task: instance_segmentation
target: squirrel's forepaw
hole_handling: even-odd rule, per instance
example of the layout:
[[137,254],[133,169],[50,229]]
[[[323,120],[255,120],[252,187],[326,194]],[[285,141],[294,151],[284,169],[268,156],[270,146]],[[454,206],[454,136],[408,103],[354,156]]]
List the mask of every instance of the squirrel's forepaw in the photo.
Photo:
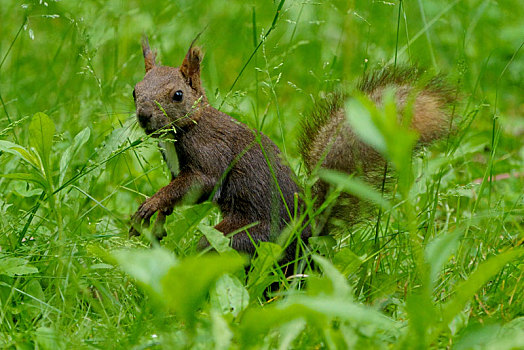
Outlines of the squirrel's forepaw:
[[136,224],[144,225],[145,227],[149,227],[151,217],[153,216],[155,212],[159,211],[161,208],[161,204],[159,200],[153,196],[140,205],[140,206],[133,216],[131,221]]

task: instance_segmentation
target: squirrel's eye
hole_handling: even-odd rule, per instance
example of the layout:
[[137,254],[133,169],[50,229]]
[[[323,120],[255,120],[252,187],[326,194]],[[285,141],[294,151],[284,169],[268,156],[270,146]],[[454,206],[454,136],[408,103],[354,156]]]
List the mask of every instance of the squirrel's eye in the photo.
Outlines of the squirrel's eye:
[[183,92],[181,90],[177,90],[174,94],[173,96],[173,100],[177,102],[178,102],[182,101],[183,97]]
[[136,100],[136,97],[135,88],[132,93],[134,100]]

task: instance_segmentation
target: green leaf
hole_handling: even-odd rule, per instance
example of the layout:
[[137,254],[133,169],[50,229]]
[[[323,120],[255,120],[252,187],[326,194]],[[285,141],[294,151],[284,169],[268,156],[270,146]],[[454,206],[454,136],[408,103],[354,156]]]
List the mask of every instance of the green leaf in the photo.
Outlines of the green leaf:
[[191,326],[195,323],[198,310],[206,300],[209,292],[215,282],[223,275],[229,273],[233,273],[241,270],[244,264],[244,259],[237,254],[228,254],[218,255],[209,253],[203,256],[195,256],[187,258],[176,265],[170,268],[166,275],[161,281],[162,287],[162,296],[168,306],[173,310],[186,322]]
[[406,196],[413,182],[411,159],[413,149],[418,138],[417,134],[410,127],[410,123],[407,122],[410,116],[409,114],[413,101],[409,101],[404,108],[404,122],[397,111],[397,104],[394,90],[388,90],[384,92],[382,107],[377,107],[376,103],[367,96],[363,95],[351,99],[346,102],[346,116],[350,125],[359,138],[379,152],[387,159],[392,162],[398,173],[398,180],[401,193]]
[[43,164],[45,172],[49,174],[49,158],[51,153],[53,138],[55,131],[55,126],[53,122],[46,114],[39,112],[34,115],[29,126],[29,130],[31,143],[38,153],[39,154]]
[[65,176],[67,172],[68,167],[69,167],[74,156],[78,151],[89,139],[90,135],[90,131],[89,127],[86,127],[75,136],[73,141],[71,145],[66,149],[63,155],[60,160],[59,185],[62,185]]
[[248,283],[248,289],[251,296],[258,296],[262,294],[266,287],[275,281],[276,277],[271,272],[273,271],[275,264],[277,264],[281,254],[282,254],[282,248],[280,245],[268,242],[260,242],[260,243],[256,250],[257,255],[251,262],[251,271],[249,272]]
[[286,323],[281,326],[279,331],[280,337],[280,343],[278,349],[281,350],[286,350],[292,348],[292,343],[303,331],[306,326],[306,323],[304,319],[296,319],[292,321],[287,323]]
[[16,275],[26,275],[31,274],[38,273],[38,269],[35,267],[30,265],[26,259],[15,257],[0,257],[0,275],[6,275],[12,277]]
[[194,235],[198,232],[194,232],[200,227],[200,223],[214,210],[213,204],[209,202],[205,202],[200,204],[188,206],[186,207],[176,208],[176,216],[177,218],[173,224],[169,225],[170,231],[170,235],[166,238],[180,241],[185,236],[190,235]]
[[224,349],[231,349],[231,341],[233,337],[233,334],[227,323],[224,319],[221,314],[214,310],[211,311],[212,330],[213,338],[215,345],[215,350]]
[[468,326],[463,332],[453,348],[459,350],[475,349],[498,350],[503,350],[524,349],[524,317],[518,317],[503,325],[497,323],[484,325],[476,323]]
[[47,183],[46,179],[44,179],[40,173],[35,172],[33,173],[18,173],[4,174],[0,174],[0,177],[2,177],[14,180],[20,180],[28,182],[32,182],[37,184],[41,186],[42,188],[46,189],[47,187]]
[[359,99],[353,98],[347,101],[345,105],[346,117],[352,129],[358,136],[364,142],[383,154],[387,154],[387,147],[385,139],[372,117],[372,113],[378,113],[377,108],[374,103],[369,103],[370,101],[363,98]]
[[438,278],[439,273],[457,247],[462,233],[461,231],[456,231],[451,233],[438,235],[428,244],[425,250],[426,261],[427,261],[430,267],[430,274],[431,284],[433,287]]
[[339,298],[349,300],[353,300],[351,289],[345,277],[326,259],[317,255],[313,255],[313,260],[321,267],[325,277],[330,281],[333,287],[333,296]]
[[24,305],[25,311],[29,313],[31,319],[33,319],[41,314],[41,313],[45,308],[43,307],[45,299],[45,296],[41,285],[38,279],[32,279],[25,285],[24,289],[27,294],[28,295],[24,295]]
[[218,253],[223,253],[230,252],[234,249],[232,249],[229,244],[231,240],[221,232],[217,230],[213,227],[211,227],[201,222],[198,226],[199,231],[201,231],[207,240],[210,244]]
[[[510,249],[481,263],[468,279],[458,284],[455,289],[455,294],[442,308],[442,326],[446,326],[465,306],[467,302],[471,299],[478,290],[504,267],[508,263],[524,255],[524,248],[517,248],[515,249]],[[434,333],[434,337],[439,335]]]
[[383,124],[379,126],[386,140],[387,148],[387,157],[393,164],[397,172],[400,193],[406,197],[411,187],[414,180],[412,166],[412,159],[413,149],[418,138],[417,133],[410,128],[411,122],[408,122],[411,117],[410,111],[414,100],[408,101],[404,107],[402,119],[397,111],[397,104],[394,90],[390,90],[385,92],[384,101],[384,111]]
[[290,297],[287,301],[262,308],[248,308],[243,315],[240,327],[242,343],[246,346],[258,344],[259,339],[264,336],[272,329],[297,319],[305,319],[309,325],[318,327],[319,331],[324,331],[332,323],[328,321],[334,319],[350,322],[352,325],[369,327],[369,332],[373,333],[377,331],[386,332],[396,337],[399,333],[400,324],[372,309],[346,300],[323,296],[300,296],[296,297]]
[[409,295],[406,301],[406,308],[409,318],[409,327],[405,335],[402,343],[398,344],[398,349],[425,349],[428,345],[428,330],[438,322],[438,315],[432,301],[430,294],[426,289],[422,291]]
[[241,348],[246,348],[252,345],[259,344],[262,337],[265,337],[270,330],[281,325],[286,324],[296,319],[305,319],[306,310],[299,305],[288,305],[280,307],[282,305],[280,304],[258,308],[252,307],[247,309],[242,316],[240,326],[240,332],[242,345]]
[[524,349],[524,317],[521,316],[514,319],[502,326],[502,328],[497,337],[488,343],[488,347],[493,350],[497,350]]
[[11,142],[3,140],[0,140],[0,150],[17,156],[21,158],[38,171],[42,171],[42,165],[39,157],[36,156],[29,151],[25,148],[21,146]]
[[172,267],[175,266],[176,260],[172,253],[162,248],[156,248],[152,249],[130,249],[114,251],[110,254],[115,260],[122,270],[134,278],[143,286],[152,291],[159,297],[163,295],[163,289],[161,281]]
[[332,236],[328,235],[322,236],[316,236],[310,237],[308,241],[308,245],[314,250],[318,251],[319,254],[326,257],[333,257],[333,249],[337,244],[336,240]]
[[231,314],[236,317],[240,311],[244,310],[249,305],[249,293],[239,279],[234,276],[228,275],[226,274],[219,278],[214,289],[213,288],[210,295],[211,297],[211,302],[214,307],[221,311],[222,314]]
[[[500,324],[491,324],[483,326],[475,323],[475,324],[468,326],[462,333],[460,337],[453,348],[457,350],[482,349],[487,349],[486,344],[497,337],[497,334],[499,334],[501,328]],[[509,348],[499,347],[494,349],[500,350]]]
[[35,332],[36,341],[41,349],[48,350],[65,349],[65,345],[63,341],[64,338],[57,333],[57,331],[49,327],[38,327]]
[[391,204],[377,191],[371,186],[365,182],[351,175],[339,171],[324,169],[320,169],[319,174],[320,178],[325,181],[338,187],[343,191],[362,199],[373,203],[385,209],[391,208]]
[[332,318],[341,318],[339,319],[350,321],[358,325],[364,325],[371,326],[379,330],[390,332],[393,334],[397,334],[399,326],[397,322],[384,315],[379,312],[368,307],[351,302],[350,300],[334,299],[330,297],[308,297],[302,296],[293,301],[296,304],[307,308],[307,309]]
[[352,273],[356,272],[363,262],[363,260],[357,255],[348,247],[345,247],[336,252],[333,258],[333,263],[336,268],[345,276],[347,276]]

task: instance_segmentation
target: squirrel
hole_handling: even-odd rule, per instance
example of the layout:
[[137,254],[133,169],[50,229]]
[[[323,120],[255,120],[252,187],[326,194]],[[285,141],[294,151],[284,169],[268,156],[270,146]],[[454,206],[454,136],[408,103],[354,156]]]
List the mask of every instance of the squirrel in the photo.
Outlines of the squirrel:
[[[208,102],[200,77],[200,67],[203,57],[200,49],[191,45],[179,68],[156,65],[156,56],[145,37],[142,44],[146,73],[144,79],[137,83],[133,92],[138,122],[148,136],[160,138],[167,135],[176,142],[160,141],[164,156],[172,174],[171,182],[145,201],[134,214],[130,235],[137,234],[135,223],[149,224],[150,218],[158,211],[155,227],[163,227],[166,218],[188,193],[198,191],[198,201],[213,200],[219,207],[224,219],[214,227],[225,235],[236,232],[231,238],[231,248],[253,255],[255,251],[255,244],[262,241],[276,241],[285,226],[305,211],[300,188],[295,181],[293,171],[283,162],[279,148],[263,133],[252,129],[213,107]],[[304,131],[299,142],[306,168],[311,172],[320,161],[322,167],[352,174],[371,174],[384,167],[385,162],[379,153],[359,139],[346,121],[343,105],[346,95],[334,93],[332,97],[317,105],[304,124]],[[385,90],[391,87],[395,89],[396,103],[400,110],[415,93],[411,125],[420,135],[420,143],[428,143],[445,135],[450,117],[447,107],[455,100],[451,92],[439,77],[421,83],[421,73],[413,68],[383,69],[368,75],[358,85],[359,90],[380,106]],[[349,204],[341,204],[331,215],[351,221],[358,211],[358,200],[349,196]],[[313,187],[317,203],[322,203],[330,186],[320,180]],[[296,244],[288,244],[284,259],[289,261],[295,256]],[[311,235],[311,227],[306,222],[300,236],[306,243]],[[178,156],[180,172],[175,176],[173,161]],[[208,245],[204,237],[197,245],[202,248]],[[160,228],[159,239],[166,233]],[[374,183],[382,180],[367,178]]]
[[[191,192],[198,192],[198,201],[213,200],[219,207],[224,219],[214,227],[225,235],[238,231],[231,239],[232,249],[253,255],[255,251],[254,242],[275,241],[286,225],[294,219],[294,215],[301,212],[302,201],[298,197],[300,190],[289,167],[283,163],[279,148],[263,133],[253,130],[226,114],[214,108],[209,104],[200,78],[201,50],[192,43],[179,68],[156,65],[156,54],[151,51],[147,38],[143,38],[142,45],[146,73],[144,79],[137,83],[133,92],[138,122],[148,136],[161,138],[166,135],[176,142],[160,142],[172,175],[171,182],[141,204],[133,217],[134,224],[130,230],[130,235],[136,235],[136,223],[149,224],[150,218],[158,211],[153,231],[160,239],[165,232],[157,227],[163,226],[167,215],[171,214],[175,205]],[[172,160],[178,157],[179,173],[175,177]],[[286,254],[290,260],[294,254],[294,246],[289,245]],[[309,235],[311,230],[307,226],[301,233],[305,240]],[[198,244],[199,248],[207,247],[208,243],[204,237]],[[240,230],[249,225],[248,229]]]

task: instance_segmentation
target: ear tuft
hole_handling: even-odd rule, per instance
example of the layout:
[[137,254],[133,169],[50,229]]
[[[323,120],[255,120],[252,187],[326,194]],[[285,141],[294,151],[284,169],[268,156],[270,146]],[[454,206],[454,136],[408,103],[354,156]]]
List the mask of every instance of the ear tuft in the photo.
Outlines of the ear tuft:
[[193,47],[191,46],[188,51],[180,67],[181,72],[188,81],[192,82],[196,82],[200,80],[200,64],[202,60],[203,56],[201,49],[198,47]]
[[156,52],[153,52],[150,47],[149,44],[147,36],[144,35],[142,39],[142,49],[144,58],[145,66],[146,73],[155,66],[156,66]]

